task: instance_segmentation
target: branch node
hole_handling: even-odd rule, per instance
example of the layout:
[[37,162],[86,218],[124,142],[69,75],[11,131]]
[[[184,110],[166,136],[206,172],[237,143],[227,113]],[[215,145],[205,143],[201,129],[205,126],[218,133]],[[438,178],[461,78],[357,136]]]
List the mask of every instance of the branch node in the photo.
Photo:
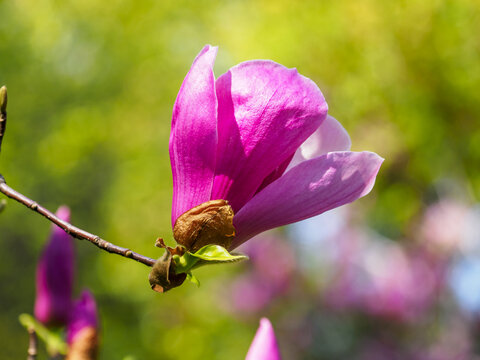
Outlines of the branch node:
[[38,208],[38,204],[35,202],[31,204],[30,207],[32,210],[37,210]]
[[133,252],[129,249],[125,252],[125,256],[130,258],[133,257]]

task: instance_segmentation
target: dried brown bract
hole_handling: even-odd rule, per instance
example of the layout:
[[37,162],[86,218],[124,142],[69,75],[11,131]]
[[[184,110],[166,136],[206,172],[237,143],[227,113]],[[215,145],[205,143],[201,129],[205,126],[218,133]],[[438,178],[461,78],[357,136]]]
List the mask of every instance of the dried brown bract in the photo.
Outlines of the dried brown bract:
[[226,200],[219,199],[206,202],[191,209],[179,216],[174,224],[173,234],[177,243],[185,247],[189,252],[195,252],[207,245],[219,245],[228,249],[235,235],[235,230],[233,224],[233,210]]
[[165,292],[175,287],[180,286],[185,280],[188,275],[184,273],[176,274],[175,269],[175,263],[173,260],[173,255],[177,255],[181,256],[187,251],[194,253],[203,247],[209,245],[219,245],[228,249],[235,235],[235,230],[233,224],[233,210],[226,200],[213,200],[204,203],[189,210],[180,216],[176,221],[173,231],[174,237],[179,245],[175,248],[171,248],[166,246],[162,239],[157,239],[156,246],[166,250],[162,257],[156,261],[149,275],[149,281],[152,289],[158,292]]
[[70,346],[66,360],[93,360],[97,359],[98,355],[98,333],[96,329],[92,327],[86,327],[77,334],[74,341]]

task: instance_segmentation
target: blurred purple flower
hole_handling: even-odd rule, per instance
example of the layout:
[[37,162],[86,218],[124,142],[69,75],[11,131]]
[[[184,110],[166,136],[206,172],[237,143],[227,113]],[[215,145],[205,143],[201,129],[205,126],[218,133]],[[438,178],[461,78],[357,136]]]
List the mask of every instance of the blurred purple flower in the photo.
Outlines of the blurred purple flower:
[[260,325],[253,340],[246,357],[246,360],[280,360],[281,356],[277,342],[272,325],[267,318],[262,318],[260,321]]
[[80,299],[75,302],[72,309],[67,326],[67,342],[69,346],[69,350],[68,359],[95,359],[98,351],[98,319],[96,303],[93,296],[88,290],[84,290],[81,295]]
[[425,213],[420,226],[420,239],[425,246],[435,253],[446,255],[450,255],[461,247],[461,243],[465,235],[466,222],[469,209],[467,205],[453,199],[446,198],[428,207]]
[[[51,325],[61,325],[66,323],[72,303],[72,295],[74,272],[74,252],[73,239],[60,228],[54,225],[50,239],[44,250],[37,267],[36,280],[36,298],[34,312],[36,318],[43,323]],[[61,219],[68,222],[70,219],[70,211],[68,207],[63,206],[58,209],[56,215]]]
[[294,251],[282,237],[272,234],[266,234],[257,237],[243,246],[242,245],[241,251],[249,256],[250,261],[248,265],[250,269],[233,282],[228,289],[230,300],[229,305],[241,313],[250,312],[257,312],[269,304],[276,298],[286,293],[290,286],[293,279],[296,264],[295,263]]
[[[405,359],[405,355],[401,353],[401,349],[399,349],[392,345],[383,343],[377,340],[371,340],[364,344],[359,351],[360,354],[359,357],[360,360],[398,360]],[[407,358],[410,360],[419,360],[416,358],[412,358],[411,356]]]
[[98,329],[98,322],[97,309],[94,297],[88,290],[84,290],[81,295],[80,299],[76,300],[71,311],[69,319],[67,326],[67,342],[71,345],[75,340],[75,339],[84,329],[89,328]]
[[363,311],[369,314],[404,321],[411,321],[416,319],[429,309],[435,299],[436,294],[444,279],[443,264],[419,249],[408,250],[391,240],[380,238],[373,233],[364,233],[360,230],[355,231],[350,229],[348,238],[340,241],[354,241],[355,252],[346,251],[344,259],[341,254],[337,261],[336,276],[326,292],[327,302],[337,308],[352,308]]
[[[478,360],[478,354],[475,350],[476,336],[472,333],[468,323],[461,318],[453,316],[451,312],[448,317],[442,320],[443,324],[436,322],[436,334],[432,343],[424,343],[420,349],[417,349],[414,359],[423,360]],[[411,356],[402,358],[411,358]]]
[[[234,222],[236,233],[231,249],[263,231],[311,217],[355,200],[365,195],[371,190],[383,159],[371,152],[349,152],[350,141],[345,131],[335,119],[327,116],[327,104],[321,92],[313,82],[296,71],[267,60],[248,61],[235,66],[216,80],[212,70],[218,48],[206,45],[196,58],[180,89],[174,106],[170,142],[170,154],[173,178],[172,226],[180,215],[194,207],[210,200],[219,199],[227,200],[235,211]],[[285,172],[294,157],[302,161]],[[303,154],[299,147],[306,141]]]

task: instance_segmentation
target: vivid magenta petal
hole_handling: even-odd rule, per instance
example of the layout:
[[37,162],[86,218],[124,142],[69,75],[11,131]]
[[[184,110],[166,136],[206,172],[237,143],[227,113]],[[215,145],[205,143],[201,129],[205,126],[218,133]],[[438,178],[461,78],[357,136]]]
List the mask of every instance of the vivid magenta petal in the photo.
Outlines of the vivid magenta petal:
[[297,165],[301,162],[307,160],[323,155],[329,152],[340,151],[348,151],[351,147],[351,140],[347,132],[343,127],[336,119],[329,115],[320,126],[298,149],[288,167],[289,169]]
[[177,217],[186,211],[210,199],[215,169],[217,142],[217,103],[215,91],[215,80],[213,70],[213,66],[218,48],[207,45],[202,50],[194,61],[190,70],[183,82],[174,106],[169,148],[172,168],[173,182],[172,227]]
[[246,357],[246,360],[280,360],[281,356],[276,339],[273,328],[270,322],[267,318],[262,318],[260,321],[260,325],[253,340]]
[[70,316],[67,327],[67,343],[71,345],[75,342],[76,337],[84,330],[89,328],[97,330],[98,328],[98,321],[97,308],[94,297],[88,290],[84,290],[79,300],[75,301]]
[[293,160],[295,155],[300,151],[298,150],[288,158],[281,164],[271,173],[264,179],[261,185],[257,190],[256,192],[258,192],[277,179],[288,169],[286,168],[293,167],[289,164],[291,164]]
[[373,186],[383,159],[373,152],[332,152],[301,163],[285,173],[284,175],[255,195],[234,217],[234,224],[237,234],[230,248],[235,248],[245,241],[257,234],[270,229],[305,219],[322,213],[326,211],[353,201],[369,193]]
[[321,92],[311,80],[298,74],[297,69],[289,69],[271,61],[248,61],[235,66],[217,80],[216,87],[218,102],[218,156],[212,193],[212,199],[227,199],[236,212],[253,196],[262,184],[264,179],[291,157],[299,146],[317,129],[325,118],[327,113],[327,105]]
[[[66,323],[72,303],[72,295],[74,272],[74,250],[73,239],[60,228],[54,225],[51,237],[45,248],[37,266],[36,279],[36,296],[34,312],[36,318],[44,324],[52,324],[61,325]],[[56,215],[61,219],[68,222],[70,219],[70,212],[68,208],[64,206],[59,208]]]
[[336,119],[329,115],[327,116],[320,126],[291,156],[268,176],[264,180],[257,193],[269,184],[280,177],[288,169],[290,169],[303,161],[308,160],[333,151],[349,151],[351,146],[351,141],[347,132],[343,127]]

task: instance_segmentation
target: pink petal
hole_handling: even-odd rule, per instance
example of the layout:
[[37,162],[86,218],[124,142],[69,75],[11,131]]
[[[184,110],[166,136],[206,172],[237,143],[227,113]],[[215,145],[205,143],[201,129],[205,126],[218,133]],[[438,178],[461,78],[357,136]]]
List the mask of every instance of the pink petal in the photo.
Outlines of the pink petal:
[[280,360],[281,356],[276,339],[272,325],[267,318],[262,318],[260,321],[260,325],[253,340],[246,357],[246,360]]
[[299,150],[297,150],[297,152],[293,154],[289,157],[264,179],[261,185],[257,190],[256,193],[260,191],[268,185],[280,177],[281,177],[288,167],[291,167],[290,164],[292,160],[296,154]]
[[340,123],[336,119],[329,115],[320,126],[299,148],[296,152],[291,162],[288,167],[288,170],[305,160],[308,160],[330,152],[339,151],[348,151],[351,147],[351,140],[347,132]]
[[228,200],[236,212],[255,194],[266,177],[290,157],[303,142],[310,136],[326,117],[327,105],[321,92],[311,80],[302,76],[294,69],[288,69],[271,61],[248,61],[235,66],[217,80],[216,87],[218,102],[218,151],[219,156],[216,167],[214,184],[212,192],[212,199],[222,198]]
[[320,126],[287,160],[278,167],[269,175],[264,180],[257,193],[269,184],[279,178],[285,171],[297,165],[304,160],[308,160],[333,151],[349,151],[351,146],[351,141],[347,132],[343,127],[336,119],[329,115],[327,117]]
[[373,186],[383,159],[373,152],[332,152],[301,163],[285,173],[284,175],[254,196],[234,217],[234,224],[237,234],[230,248],[234,248],[255,235],[269,229],[299,221],[322,213],[326,211],[353,201],[369,193]]
[[217,143],[217,103],[215,91],[215,80],[213,72],[213,66],[218,48],[207,45],[202,50],[194,61],[190,70],[183,82],[174,106],[169,148],[172,168],[173,182],[172,226],[177,217],[186,211],[210,199],[214,175]]

